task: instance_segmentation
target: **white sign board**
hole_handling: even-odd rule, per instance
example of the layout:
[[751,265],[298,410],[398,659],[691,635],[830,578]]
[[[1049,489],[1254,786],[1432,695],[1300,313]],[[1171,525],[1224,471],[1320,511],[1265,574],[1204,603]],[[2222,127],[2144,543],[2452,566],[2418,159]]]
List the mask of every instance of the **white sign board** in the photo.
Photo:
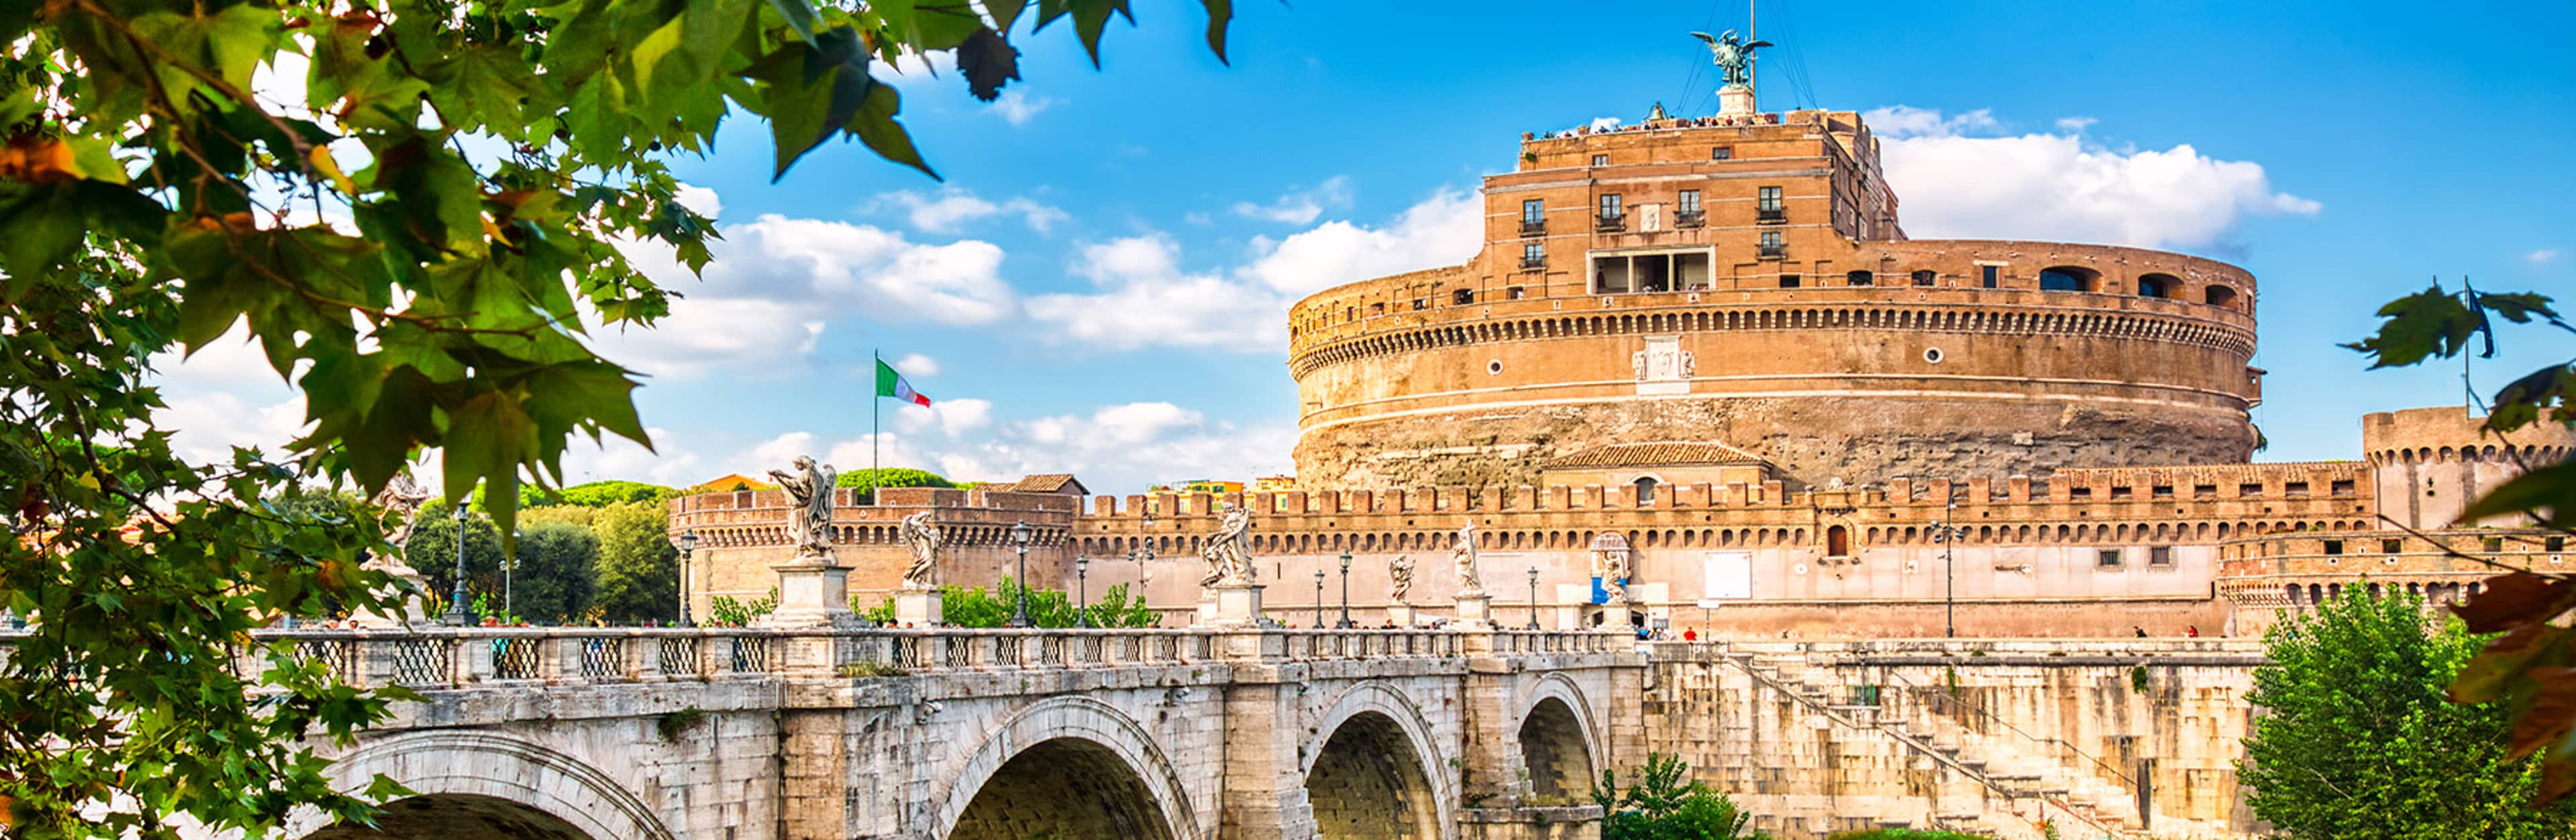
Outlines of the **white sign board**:
[[1748,600],[1752,598],[1752,582],[1751,553],[1739,551],[1711,551],[1703,555],[1703,579],[1700,607],[1716,607],[1726,600]]

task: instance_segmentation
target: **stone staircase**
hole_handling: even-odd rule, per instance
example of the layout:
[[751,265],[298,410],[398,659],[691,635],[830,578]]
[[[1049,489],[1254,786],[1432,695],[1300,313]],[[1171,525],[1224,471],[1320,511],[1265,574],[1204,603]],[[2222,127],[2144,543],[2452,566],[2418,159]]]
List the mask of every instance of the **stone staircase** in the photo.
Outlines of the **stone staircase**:
[[[1891,705],[1852,702],[1844,676],[1806,656],[1730,650],[1722,655],[1764,687],[1801,703],[1839,728],[1883,735],[1916,756],[1948,770],[1973,789],[1932,796],[1930,811],[1845,817],[1849,829],[1877,827],[1944,830],[2037,840],[2044,835],[2037,824],[2043,818],[2054,824],[2062,838],[2145,837],[2130,789],[2100,777],[2109,769],[2061,744],[2041,741],[1999,726],[1999,733],[1978,732],[1924,703],[1901,702]],[[1881,702],[1893,688],[1922,689],[1921,685],[1883,687]]]

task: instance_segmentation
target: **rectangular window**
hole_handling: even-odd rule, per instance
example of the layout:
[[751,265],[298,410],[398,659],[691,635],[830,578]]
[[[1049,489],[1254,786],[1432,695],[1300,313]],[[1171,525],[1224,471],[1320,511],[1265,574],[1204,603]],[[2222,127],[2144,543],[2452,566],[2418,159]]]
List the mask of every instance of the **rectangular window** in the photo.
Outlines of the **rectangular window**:
[[1802,280],[1799,275],[1791,274],[1783,274],[1779,276],[1779,288],[1789,289],[1801,287]]
[[1780,231],[1765,231],[1760,234],[1758,256],[1762,258],[1775,259],[1783,257],[1785,253],[1785,248]]
[[2263,490],[2263,485],[2257,482],[2248,482],[2240,484],[2239,498],[2250,498],[2259,497]]
[[1937,285],[1937,273],[1930,270],[1916,270],[1910,274],[1914,285],[1920,287],[1928,287]]
[[1731,146],[1720,146],[1711,148],[1711,160],[1728,160],[1732,159],[1732,150]]
[[2333,480],[2330,485],[2330,491],[2333,496],[2342,497],[2349,497],[2355,495],[2355,481],[2347,479],[2348,480]]
[[2402,549],[2402,539],[2382,539],[2382,552],[2392,554],[2399,553]]
[[1453,305],[1473,305],[1475,293],[1470,289],[1459,289],[1452,292]]
[[2101,549],[2098,554],[2097,565],[2101,567],[2120,567],[2123,562],[2123,552],[2119,549]]
[[1538,242],[1529,242],[1524,244],[1522,263],[1522,268],[1539,268],[1545,266],[1545,254],[1543,244]]
[[1605,166],[1609,164],[1609,156],[1605,154],[1596,154],[1592,156],[1592,166]]
[[1613,194],[1599,195],[1598,214],[1602,219],[1617,219],[1623,215],[1621,194]]
[[2490,553],[2499,553],[2503,551],[2503,538],[2491,536],[2483,538],[2483,551]]
[[1701,195],[1700,190],[1680,190],[1678,201],[1678,212],[1685,214],[1697,214],[1702,212]]
[[2194,499],[2213,499],[2217,498],[2218,485],[2210,484],[2197,484],[2194,488]]
[[1428,298],[1417,298],[1412,301],[1412,310],[1419,311],[1428,308]]
[[1523,211],[1521,219],[1524,224],[1544,223],[1544,202],[1540,199],[1528,199],[1523,202]]
[[2344,540],[2323,540],[2322,545],[2323,554],[2330,556],[2339,556],[2344,554]]
[[1782,188],[1775,186],[1764,186],[1758,188],[1757,209],[1769,211],[1775,211],[1783,209],[1782,196]]
[[1999,267],[1991,265],[1981,266],[1981,283],[1983,288],[1993,289],[1999,287]]
[[2169,567],[2173,565],[2170,547],[2162,546],[2150,547],[2149,566],[2154,567]]
[[2151,488],[2151,498],[2158,499],[2170,499],[2175,496],[2173,485],[2153,485]]
[[2133,495],[2133,488],[2124,486],[2111,488],[2109,499],[2113,501],[2130,500]]
[[2551,536],[2544,539],[2544,551],[2551,553],[2558,553],[2564,551],[2566,538],[2561,536]]
[[2307,482],[2301,481],[2295,481],[2285,483],[2285,495],[2291,498],[2303,498],[2309,496],[2309,486]]
[[1507,288],[1507,300],[1520,300],[1525,298],[1527,289],[1521,286],[1512,286]]
[[2070,489],[2070,499],[2077,501],[2089,501],[2092,497],[2092,489],[2088,487],[2077,487]]

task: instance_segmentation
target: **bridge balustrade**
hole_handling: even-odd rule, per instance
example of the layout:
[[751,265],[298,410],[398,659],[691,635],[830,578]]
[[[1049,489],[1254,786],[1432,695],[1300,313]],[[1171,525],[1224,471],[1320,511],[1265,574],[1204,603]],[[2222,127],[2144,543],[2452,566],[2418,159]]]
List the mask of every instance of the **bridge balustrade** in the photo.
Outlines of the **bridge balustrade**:
[[[1102,629],[820,628],[428,628],[413,629],[267,630],[252,635],[260,646],[240,652],[246,672],[258,672],[272,649],[353,685],[438,689],[486,686],[701,681],[789,676],[855,678],[988,670],[1163,667],[1222,661],[1273,660],[1304,662],[1497,655],[1604,653],[1634,649],[1633,637],[1614,632],[1441,629]],[[7,655],[10,634],[0,633],[0,656]]]

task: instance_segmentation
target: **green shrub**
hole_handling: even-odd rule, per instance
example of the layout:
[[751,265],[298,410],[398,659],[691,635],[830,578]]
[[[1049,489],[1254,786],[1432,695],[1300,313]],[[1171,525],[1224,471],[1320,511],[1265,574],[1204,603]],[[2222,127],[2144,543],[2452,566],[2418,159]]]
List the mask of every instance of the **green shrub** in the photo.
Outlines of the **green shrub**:
[[1768,836],[1748,829],[1750,815],[1739,810],[1729,798],[1708,788],[1704,782],[1688,779],[1688,768],[1674,756],[1651,752],[1633,785],[1621,789],[1614,771],[1604,770],[1600,784],[1593,789],[1593,800],[1605,810],[1601,840],[1749,840]]

